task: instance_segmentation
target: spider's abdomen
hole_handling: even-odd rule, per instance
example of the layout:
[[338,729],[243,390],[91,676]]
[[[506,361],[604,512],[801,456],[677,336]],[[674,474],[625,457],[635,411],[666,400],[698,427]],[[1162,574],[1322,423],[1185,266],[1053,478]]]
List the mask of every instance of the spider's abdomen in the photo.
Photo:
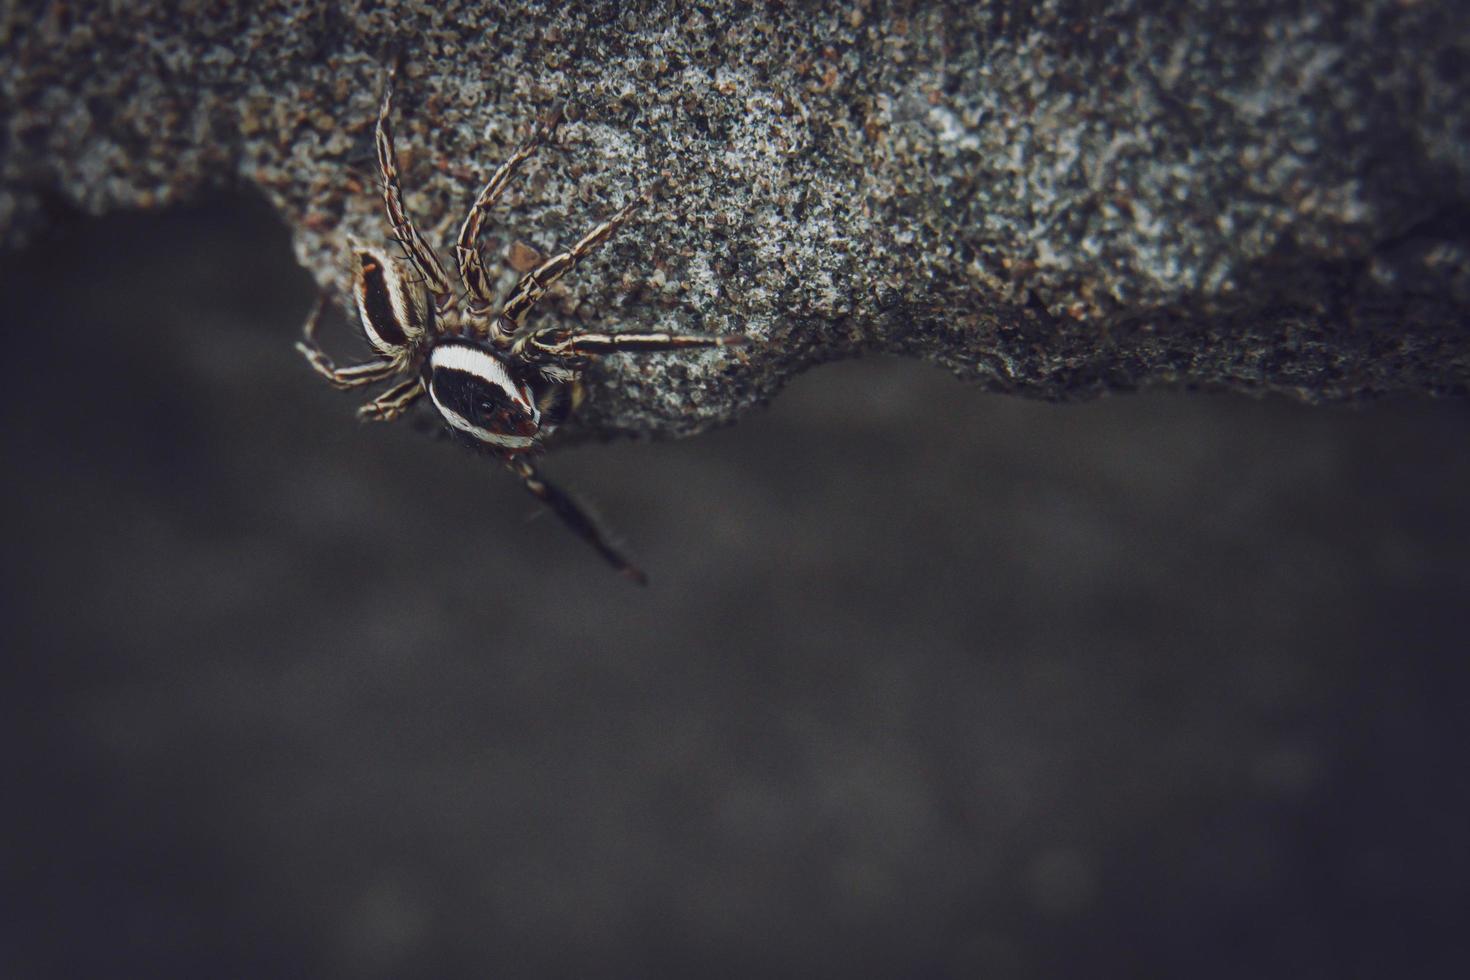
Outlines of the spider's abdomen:
[[496,354],[472,341],[446,338],[432,347],[423,367],[424,384],[438,412],[451,428],[491,448],[512,453],[532,449],[541,426],[541,415],[531,385],[513,374]]

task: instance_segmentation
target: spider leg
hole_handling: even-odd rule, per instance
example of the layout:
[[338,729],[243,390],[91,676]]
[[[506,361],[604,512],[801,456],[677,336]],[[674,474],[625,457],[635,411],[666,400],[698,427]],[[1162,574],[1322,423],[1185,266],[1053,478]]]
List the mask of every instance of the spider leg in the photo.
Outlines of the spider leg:
[[513,349],[515,354],[531,360],[573,358],[621,352],[650,352],[690,348],[743,346],[751,341],[750,337],[741,334],[725,335],[679,334],[664,332],[580,332],[552,325],[518,339]]
[[357,414],[363,421],[377,421],[388,422],[400,417],[425,392],[421,379],[414,377],[399,383],[383,392],[370,402],[360,407]]
[[[519,168],[538,148],[548,142],[562,118],[562,109],[559,107],[538,124],[531,137],[524,143],[499,167],[478,196],[464,222],[455,246],[455,253],[460,276],[470,295],[469,312],[481,313],[493,304],[494,299],[480,253],[478,240],[484,218],[488,212],[498,201]],[[492,335],[499,332],[498,321],[491,328]]]
[[506,459],[507,466],[520,477],[526,489],[552,511],[576,533],[594,547],[602,557],[625,577],[641,585],[647,585],[647,576],[607,542],[599,528],[577,503],[554,485],[544,480],[530,462],[519,456]]
[[643,198],[636,198],[607,220],[595,227],[568,250],[549,258],[523,276],[506,300],[499,316],[498,327],[504,336],[511,336],[523,326],[528,315],[550,286],[576,266],[578,262],[608,239],[643,202]]
[[370,384],[386,379],[399,371],[399,366],[392,361],[376,360],[339,369],[329,356],[320,348],[315,335],[326,306],[326,293],[321,293],[303,326],[303,339],[295,345],[297,350],[302,353],[315,371],[335,387],[341,389],[348,389]]
[[397,72],[396,64],[389,73],[382,97],[375,133],[375,142],[385,205],[393,236],[400,244],[441,307],[452,294],[452,290],[445,273],[433,251],[414,226],[403,205],[390,119],[391,103]]

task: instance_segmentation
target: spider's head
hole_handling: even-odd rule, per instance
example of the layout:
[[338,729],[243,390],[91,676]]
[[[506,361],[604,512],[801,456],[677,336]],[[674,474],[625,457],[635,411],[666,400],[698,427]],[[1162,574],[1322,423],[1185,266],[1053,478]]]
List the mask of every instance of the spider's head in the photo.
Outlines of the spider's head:
[[433,306],[423,285],[415,280],[407,267],[382,249],[357,242],[353,249],[353,292],[365,336],[373,349],[386,358],[405,363],[431,332],[433,323]]
[[431,347],[422,369],[424,385],[441,417],[451,428],[483,446],[505,453],[518,453],[533,449],[542,426],[542,416],[536,395],[529,382],[511,369],[503,359],[490,349],[473,340],[454,337],[437,340]]

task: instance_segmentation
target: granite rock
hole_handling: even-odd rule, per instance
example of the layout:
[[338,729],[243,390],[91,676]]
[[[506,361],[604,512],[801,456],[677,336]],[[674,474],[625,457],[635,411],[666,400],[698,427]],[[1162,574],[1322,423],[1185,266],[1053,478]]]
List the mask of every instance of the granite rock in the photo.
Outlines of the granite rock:
[[485,248],[503,288],[515,280],[512,256],[553,251],[655,181],[659,200],[557,289],[545,314],[605,327],[751,333],[762,342],[747,350],[607,359],[594,368],[582,422],[598,433],[682,434],[732,419],[813,363],[877,351],[930,359],[990,389],[1058,400],[1155,385],[1288,393],[1307,400],[1355,399],[1393,391],[1465,395],[1470,379],[1470,17],[1450,4],[1370,0],[1147,0],[845,5],[552,3],[148,2],[96,14],[75,3],[7,4],[0,13],[0,240],[14,248],[43,228],[53,200],[90,212],[176,203],[220,184],[257,187],[291,227],[299,259],[323,285],[342,286],[341,252],[349,238],[384,236],[370,143],[376,99],[395,51],[406,59],[395,119],[408,205],[442,256],[477,188],[542,113],[567,105],[557,150],[534,161],[493,217]]

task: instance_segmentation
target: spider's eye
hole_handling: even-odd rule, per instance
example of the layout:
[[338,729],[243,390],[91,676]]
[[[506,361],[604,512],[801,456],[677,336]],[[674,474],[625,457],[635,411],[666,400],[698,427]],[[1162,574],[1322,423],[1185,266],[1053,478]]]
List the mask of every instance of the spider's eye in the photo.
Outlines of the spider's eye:
[[401,266],[389,256],[377,249],[363,248],[357,252],[354,280],[354,292],[365,336],[374,349],[389,357],[401,356],[428,332],[432,321],[432,308],[422,287],[408,278]]

